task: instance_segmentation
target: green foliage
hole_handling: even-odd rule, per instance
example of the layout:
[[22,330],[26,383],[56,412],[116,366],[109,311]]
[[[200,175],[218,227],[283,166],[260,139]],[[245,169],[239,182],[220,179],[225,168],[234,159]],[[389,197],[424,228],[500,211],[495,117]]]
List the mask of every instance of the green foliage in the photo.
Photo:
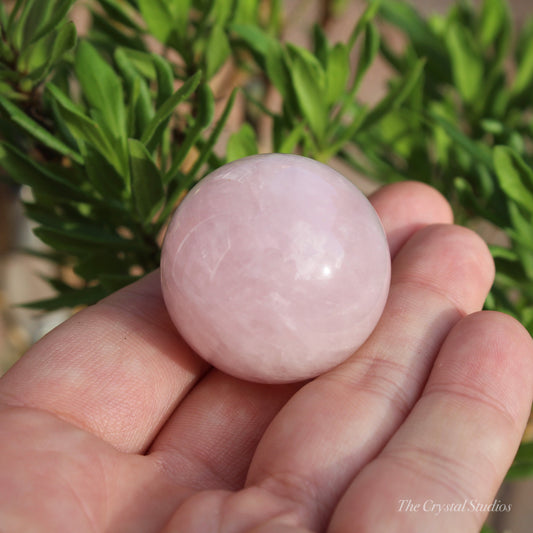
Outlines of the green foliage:
[[[297,152],[326,162],[334,157],[381,183],[414,178],[433,185],[449,199],[459,222],[468,225],[483,221],[497,229],[505,245],[491,245],[498,273],[485,307],[511,313],[533,333],[533,98],[533,19],[524,22],[519,32],[514,27],[506,0],[483,0],[477,9],[468,1],[457,1],[446,14],[424,17],[406,1],[371,0],[346,41],[333,41],[319,22],[309,29],[310,48],[281,40],[284,22],[282,0],[89,0],[90,26],[82,38],[68,16],[74,0],[15,0],[9,9],[0,3],[0,165],[5,178],[31,189],[31,200],[25,204],[27,215],[36,222],[35,233],[52,248],[51,260],[70,267],[80,280],[68,283],[60,277],[47,280],[57,292],[56,298],[27,305],[46,310],[90,304],[158,266],[162,232],[176,204],[199,179],[225,162],[263,151]],[[372,107],[359,100],[360,88],[378,56],[394,70],[382,100]],[[240,90],[243,120],[224,143],[220,142],[237,97]],[[510,475],[531,472],[529,445],[522,447]],[[406,45],[399,51],[380,29],[390,26],[405,36]],[[259,135],[266,118],[272,124],[269,145]],[[328,16],[342,13],[343,2],[331,2]],[[281,105],[269,108],[267,94],[277,92]]]

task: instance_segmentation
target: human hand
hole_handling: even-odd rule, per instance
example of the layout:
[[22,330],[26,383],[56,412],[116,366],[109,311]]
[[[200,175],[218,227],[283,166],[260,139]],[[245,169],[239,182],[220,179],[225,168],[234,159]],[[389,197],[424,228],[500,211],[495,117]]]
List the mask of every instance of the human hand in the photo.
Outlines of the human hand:
[[393,257],[392,283],[388,303],[376,330],[362,348],[339,367],[307,383],[279,386],[259,385],[240,381],[209,367],[189,349],[174,330],[163,305],[157,272],[72,317],[41,340],[0,380],[0,531],[8,533],[30,532],[300,533],[309,531],[341,533],[372,531],[420,532],[479,531],[487,512],[441,512],[401,509],[401,502],[447,504],[468,501],[490,504],[514,456],[529,415],[533,388],[533,348],[530,336],[516,321],[500,313],[479,312],[493,279],[493,264],[486,246],[473,232],[450,224],[452,214],[444,199],[429,187],[414,183],[399,183],[380,190],[371,199],[384,224]]

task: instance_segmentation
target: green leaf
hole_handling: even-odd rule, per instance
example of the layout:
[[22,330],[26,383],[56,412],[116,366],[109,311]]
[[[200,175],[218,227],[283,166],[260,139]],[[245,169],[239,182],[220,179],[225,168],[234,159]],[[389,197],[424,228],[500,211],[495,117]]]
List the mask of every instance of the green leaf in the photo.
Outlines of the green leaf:
[[162,205],[164,198],[164,193],[160,171],[143,143],[134,139],[128,139],[129,148],[133,197],[137,211],[143,221],[150,222],[156,212]]
[[[512,86],[511,91],[513,95],[521,94],[529,89],[533,83],[533,38],[521,39],[521,53],[518,62],[517,71]],[[530,95],[528,94],[528,100]]]
[[96,122],[84,115],[81,110],[59,89],[50,83],[47,86],[47,90],[57,104],[59,112],[62,118],[69,130],[80,145],[80,150],[84,149],[83,143],[87,141],[95,147],[122,173],[122,167],[115,150],[103,131]]
[[213,119],[215,104],[213,95],[208,83],[202,83],[198,89],[198,113],[195,121],[192,127],[188,128],[186,132],[185,138],[173,158],[171,167],[166,174],[164,178],[165,183],[171,182],[175,177],[179,175],[179,170],[188,153],[195,144],[206,127],[210,125]]
[[[200,169],[211,153],[226,123],[233,106],[238,89],[234,89],[229,98],[223,111],[221,116],[202,149],[197,160],[188,174],[189,180],[193,180]],[[187,186],[191,184],[192,183],[188,183]]]
[[325,84],[325,73],[317,59],[309,52],[302,48],[289,44],[288,49],[290,56],[290,73],[300,109],[303,115],[307,120],[312,131],[319,141],[323,138],[327,124],[328,114],[328,110],[326,105]]
[[32,159],[25,155],[13,146],[5,142],[0,142],[0,165],[7,172],[11,179],[17,183],[30,186],[36,190],[45,192],[51,195],[55,195],[60,198],[85,199],[86,197],[82,191],[66,179],[52,172]]
[[405,34],[409,36],[410,41],[418,48],[432,50],[439,55],[442,51],[442,46],[438,38],[432,31],[417,9],[413,6],[405,2],[400,2],[396,0],[384,0],[379,7],[379,13],[385,20],[401,29]]
[[507,474],[506,479],[510,480],[522,478],[533,474],[533,442],[523,442],[520,446],[510,469]]
[[364,31],[369,23],[373,20],[378,13],[382,7],[382,0],[370,0],[367,7],[361,16],[358,20],[350,37],[347,45],[349,50],[352,50],[354,45],[362,31]]
[[362,48],[360,53],[355,76],[351,92],[349,93],[354,96],[357,91],[364,76],[373,62],[379,49],[380,40],[379,33],[375,25],[370,23],[365,30],[365,36]]
[[128,187],[123,178],[117,171],[113,165],[109,163],[103,155],[88,142],[85,147],[86,148],[85,163],[85,169],[88,177],[95,190],[105,199],[114,199],[119,200],[127,196],[127,191]]
[[[62,20],[68,13],[71,7],[75,0],[58,0],[55,4],[52,10],[50,11],[51,15],[44,25],[42,25],[37,33],[32,37],[32,43],[38,40],[48,33],[54,28],[57,27]],[[43,0],[39,0],[35,3],[47,3]]]
[[120,79],[110,65],[105,61],[88,41],[84,40],[79,43],[75,60],[75,70],[86,98],[92,107],[101,113],[102,120],[116,139],[124,139],[126,125],[123,89]]
[[363,130],[367,129],[374,125],[390,111],[399,108],[408,97],[421,80],[426,60],[422,59],[416,62],[406,74],[371,111],[367,113],[362,123],[358,129]]
[[330,53],[330,48],[327,37],[323,28],[318,24],[313,24],[313,53],[320,63],[325,70],[328,64],[328,57]]
[[45,243],[49,245],[54,249],[77,254],[98,251],[103,247],[113,250],[137,250],[142,248],[142,244],[135,240],[131,239],[126,239],[118,235],[103,231],[101,225],[95,225],[83,224],[70,221],[66,221],[62,226],[40,226],[34,229],[34,233]]
[[257,141],[255,132],[250,124],[244,123],[238,131],[230,136],[226,150],[227,161],[230,162],[248,156],[257,154],[258,150]]
[[174,77],[172,67],[167,60],[157,54],[152,54],[151,56],[156,74],[158,87],[156,103],[157,107],[162,106],[167,99],[170,98],[174,90]]
[[[276,151],[280,153],[286,153],[290,154],[294,152],[299,142],[301,142],[304,132],[305,123],[301,122],[296,125],[288,135],[279,136],[280,138],[275,140],[274,144],[276,147]],[[276,131],[276,128],[273,129]]]
[[237,0],[232,19],[235,23],[245,24],[257,22],[258,18],[259,4],[260,4],[259,0]]
[[114,55],[115,61],[126,83],[126,87],[129,94],[129,98],[127,106],[127,129],[129,136],[140,136],[145,130],[155,114],[152,103],[152,99],[148,85],[142,75],[137,71],[124,48],[117,48]]
[[43,22],[47,19],[53,5],[53,1],[41,1],[29,0],[26,5],[28,8],[23,25],[21,23],[21,30],[22,38],[20,47],[22,51],[27,47],[29,43],[38,40],[33,37],[39,35],[38,31]]
[[478,38],[481,45],[485,48],[493,44],[505,29],[505,27],[509,22],[509,12],[507,3],[503,0],[484,0],[482,5],[478,31]]
[[452,24],[448,30],[446,40],[452,64],[452,68],[455,85],[463,98],[467,103],[471,103],[475,100],[483,86],[484,79],[484,70],[482,58],[476,49],[471,33],[464,27],[457,24]]
[[325,70],[327,93],[326,101],[328,105],[337,103],[345,93],[346,89],[346,85],[350,74],[349,51],[347,47],[342,43],[337,43],[328,53],[326,71]]
[[81,164],[83,162],[83,158],[51,133],[32,119],[7,99],[0,95],[0,105],[6,112],[12,121],[17,124],[41,143],[51,149],[70,158],[74,161]]
[[292,108],[291,97],[295,98],[293,87],[293,82],[291,78],[291,73],[289,65],[289,60],[285,51],[280,43],[276,40],[272,40],[265,56],[265,67],[268,77],[284,99]]
[[102,286],[91,286],[78,289],[72,289],[52,298],[33,301],[28,303],[19,304],[19,306],[25,308],[50,312],[64,308],[72,308],[78,306],[91,305],[97,302],[109,293]]
[[428,74],[436,82],[448,82],[451,75],[450,69],[449,58],[445,45],[445,40],[438,36],[416,8],[406,2],[395,0],[383,0],[378,13],[388,22],[400,29],[405,35],[409,44],[408,53],[415,52],[417,57],[426,58]]
[[261,30],[260,28],[253,24],[247,24],[233,23],[229,25],[230,31],[238,36],[247,46],[253,53],[264,61],[268,55],[272,46],[280,43],[270,35]]
[[207,40],[205,53],[206,69],[206,75],[207,79],[211,79],[214,74],[220,69],[231,53],[231,50],[228,38],[224,29],[221,23],[217,23],[212,29]]
[[0,36],[5,35],[5,30],[7,26],[8,19],[4,4],[0,2]]
[[[36,82],[40,82],[47,76],[54,65],[64,57],[67,52],[75,47],[77,40],[77,31],[74,23],[68,22],[59,27],[46,37],[34,43],[31,48],[37,51],[36,57],[42,56],[41,64],[36,67],[32,64],[34,61],[33,57],[28,58],[28,66],[30,70],[29,78]],[[42,52],[36,50],[42,47]]]
[[91,11],[91,16],[92,21],[91,30],[91,41],[100,47],[107,50],[110,55],[113,53],[117,46],[121,46],[127,48],[132,51],[146,52],[147,46],[140,34],[124,31],[119,26],[114,24],[110,18],[95,11]]
[[199,71],[191,77],[169,98],[161,105],[143,135],[141,140],[146,146],[149,143],[159,126],[164,122],[168,120],[175,109],[182,101],[187,99],[195,90],[199,84],[201,79],[201,72]]
[[[120,48],[121,54],[125,56],[131,65],[136,69],[139,74],[150,80],[156,80],[156,70],[154,64],[154,56],[157,55],[143,51],[124,47]],[[162,57],[161,61],[165,61]]]
[[456,147],[460,147],[477,163],[479,163],[489,168],[492,168],[492,159],[490,153],[489,147],[477,142],[457,128],[458,127],[434,111],[429,111],[428,115],[431,120],[430,121],[436,122],[454,142]]
[[507,147],[501,146],[497,146],[494,150],[494,164],[499,181],[501,187],[508,197],[524,207],[533,213],[533,171],[516,152]]
[[142,29],[125,7],[123,2],[120,2],[116,0],[98,0],[98,2],[104,9],[107,14],[113,19],[121,24],[138,32],[142,31]]
[[122,258],[119,254],[110,253],[108,249],[104,251],[97,251],[86,255],[75,265],[74,269],[75,273],[87,281],[99,279],[102,273],[119,275],[123,275],[129,271],[130,264],[127,259]]
[[163,43],[168,44],[175,33],[183,40],[185,37],[189,11],[190,7],[190,0],[180,0],[177,2],[173,0],[138,0],[139,7],[151,33],[159,40]]

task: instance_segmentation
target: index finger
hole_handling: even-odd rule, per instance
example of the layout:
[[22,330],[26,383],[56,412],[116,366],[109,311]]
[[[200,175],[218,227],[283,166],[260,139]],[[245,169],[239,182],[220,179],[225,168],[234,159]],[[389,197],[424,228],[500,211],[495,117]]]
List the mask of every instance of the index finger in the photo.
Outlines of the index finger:
[[122,451],[141,452],[146,448],[175,407],[207,370],[209,366],[192,351],[179,335],[169,318],[162,298],[158,270],[96,304],[80,312],[52,331],[29,350],[0,381],[0,403],[44,409],[101,437]]

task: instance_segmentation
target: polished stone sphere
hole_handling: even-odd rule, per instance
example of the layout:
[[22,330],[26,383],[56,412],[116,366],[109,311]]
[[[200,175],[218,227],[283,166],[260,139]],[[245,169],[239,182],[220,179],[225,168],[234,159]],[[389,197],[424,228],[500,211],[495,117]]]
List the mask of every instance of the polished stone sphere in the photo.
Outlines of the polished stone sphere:
[[368,338],[381,316],[388,293],[390,280],[390,256],[387,241],[378,216],[364,195],[349,181],[327,165],[297,155],[267,154],[244,158],[221,167],[200,181],[182,201],[172,219],[164,240],[161,265],[162,291],[170,317],[185,340],[201,357],[222,371],[245,380],[269,383],[293,382],[317,376],[342,362]]

